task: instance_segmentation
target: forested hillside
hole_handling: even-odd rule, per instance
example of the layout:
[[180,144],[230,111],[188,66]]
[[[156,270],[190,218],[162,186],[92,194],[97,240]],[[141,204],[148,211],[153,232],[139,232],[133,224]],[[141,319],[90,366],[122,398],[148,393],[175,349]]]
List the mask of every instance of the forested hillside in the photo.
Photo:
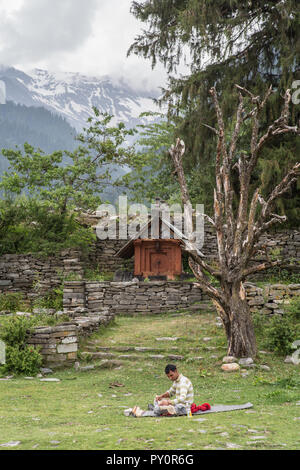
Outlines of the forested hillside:
[[[50,112],[44,108],[40,107],[29,107],[11,102],[7,102],[7,104],[0,106],[0,149],[7,148],[12,148],[18,145],[21,149],[25,141],[29,143],[33,146],[41,148],[46,153],[64,149],[73,150],[76,145],[75,137],[76,131],[69,125],[65,119],[60,116]],[[0,161],[0,174],[8,168],[8,162],[1,152]]]

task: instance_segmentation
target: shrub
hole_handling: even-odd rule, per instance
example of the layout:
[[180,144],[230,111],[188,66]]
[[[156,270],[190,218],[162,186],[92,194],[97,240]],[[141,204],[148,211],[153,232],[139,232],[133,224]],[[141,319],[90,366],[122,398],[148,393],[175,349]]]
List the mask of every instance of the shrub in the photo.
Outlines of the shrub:
[[290,316],[286,314],[282,317],[278,315],[274,315],[271,319],[265,330],[264,335],[265,333],[264,347],[281,355],[289,354],[292,350],[291,345],[293,341],[297,339],[296,334],[296,328]]
[[27,331],[33,326],[36,320],[28,317],[10,317],[2,326],[0,333],[1,339],[6,343],[6,364],[1,367],[2,373],[12,372],[18,374],[36,375],[42,363],[42,357],[34,347],[26,344],[27,335],[28,335]]
[[293,341],[299,339],[300,331],[299,321],[300,317],[300,297],[291,298],[290,304],[284,305],[284,315],[273,315],[269,316],[263,315],[258,312],[253,314],[253,322],[257,336],[261,337],[262,346],[281,355],[289,354],[293,351],[291,347]]
[[54,289],[41,296],[34,300],[33,305],[34,308],[52,308],[57,310],[62,310],[63,306],[63,287],[61,286],[59,287]]
[[99,268],[95,268],[97,269],[86,269],[84,273],[84,279],[90,281],[112,281],[113,279],[114,274],[109,272],[103,272],[99,271]]
[[18,310],[21,310],[24,306],[24,297],[22,293],[20,292],[8,292],[10,293],[6,293],[0,294],[0,311],[4,311],[15,312]]
[[42,357],[39,353],[38,350],[31,346],[27,345],[21,348],[18,346],[8,346],[6,349],[6,364],[1,368],[3,373],[12,372],[18,374],[35,375],[38,373],[42,363]]

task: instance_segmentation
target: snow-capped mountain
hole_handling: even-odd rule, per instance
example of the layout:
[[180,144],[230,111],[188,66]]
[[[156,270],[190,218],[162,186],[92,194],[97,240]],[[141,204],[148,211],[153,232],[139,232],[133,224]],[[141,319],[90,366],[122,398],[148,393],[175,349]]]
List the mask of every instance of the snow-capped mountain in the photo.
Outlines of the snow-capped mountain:
[[51,73],[45,70],[37,69],[26,73],[11,67],[0,67],[0,80],[6,84],[6,100],[25,105],[43,107],[66,118],[70,125],[80,131],[86,124],[87,117],[93,115],[92,106],[96,107],[101,111],[115,116],[115,121],[122,121],[134,126],[138,121],[139,113],[147,111],[158,111],[152,99],[158,97],[157,92],[138,92],[130,88],[122,81],[115,81],[109,77],[90,77],[76,73]]

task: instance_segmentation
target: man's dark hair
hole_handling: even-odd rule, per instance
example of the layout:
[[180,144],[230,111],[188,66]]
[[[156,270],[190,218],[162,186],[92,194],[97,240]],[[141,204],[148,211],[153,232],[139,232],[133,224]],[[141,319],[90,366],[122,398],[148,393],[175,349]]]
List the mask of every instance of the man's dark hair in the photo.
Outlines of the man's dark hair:
[[176,365],[170,364],[168,364],[165,368],[165,372],[167,375],[170,371],[174,371],[173,372],[177,370],[177,369]]

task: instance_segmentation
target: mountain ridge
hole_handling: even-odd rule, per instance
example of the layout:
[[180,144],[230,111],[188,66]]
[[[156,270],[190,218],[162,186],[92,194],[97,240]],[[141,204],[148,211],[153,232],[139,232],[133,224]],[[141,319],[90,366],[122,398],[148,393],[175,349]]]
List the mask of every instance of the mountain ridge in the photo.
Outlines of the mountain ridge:
[[141,122],[139,114],[146,111],[157,111],[157,107],[154,103],[153,99],[158,97],[158,92],[153,91],[151,97],[151,92],[135,90],[130,87],[122,80],[117,81],[108,76],[98,77],[92,77],[78,73],[70,72],[51,72],[41,69],[35,69],[29,72],[24,72],[13,67],[0,66],[0,78],[6,85],[6,100],[26,106],[41,106],[66,118],[70,125],[80,132],[85,125],[87,120],[93,113],[92,108],[95,107],[102,111],[114,116],[112,123],[122,121],[127,125],[132,127]]

